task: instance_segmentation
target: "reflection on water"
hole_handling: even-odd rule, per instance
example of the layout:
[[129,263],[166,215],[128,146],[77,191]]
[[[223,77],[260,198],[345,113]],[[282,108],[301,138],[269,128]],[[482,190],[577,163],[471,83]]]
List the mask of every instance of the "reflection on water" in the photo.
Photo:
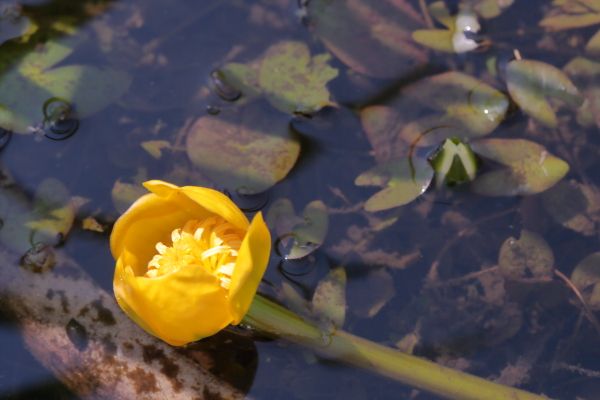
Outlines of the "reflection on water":
[[[543,1],[519,2],[473,1],[446,1],[451,14],[467,3],[499,16],[479,18],[486,48],[463,54],[432,52],[410,40],[412,29],[450,41],[439,6],[426,13],[418,1],[354,1],[343,2],[279,0],[227,1],[153,0],[93,1],[11,1],[10,15],[0,14],[0,152],[1,325],[0,398],[13,400],[85,398],[91,390],[108,390],[102,396],[157,396],[159,388],[181,398],[227,394],[234,398],[409,398],[412,388],[347,367],[323,361],[294,346],[233,329],[179,350],[154,341],[124,318],[112,298],[113,261],[108,248],[109,229],[123,208],[143,192],[139,184],[149,178],[214,187],[229,195],[246,213],[264,212],[275,242],[263,290],[300,313],[331,269],[344,266],[347,276],[345,330],[479,375],[563,399],[598,398],[598,334],[570,290],[560,281],[525,275],[543,258],[526,258],[516,280],[498,266],[501,244],[535,231],[547,242],[557,269],[568,276],[582,258],[598,250],[598,73],[596,64],[570,64],[571,76],[587,100],[582,108],[559,107],[554,129],[543,125],[548,109],[521,111],[505,86],[507,57],[517,47],[523,56],[561,67],[577,56],[597,57],[597,48],[583,51],[598,25],[550,32],[537,24],[566,12]],[[526,139],[540,144],[545,161],[550,153],[570,163],[569,182],[534,196],[488,197],[473,194],[468,186],[424,188],[397,208],[407,189],[397,158],[425,160],[448,135],[468,142],[489,134],[496,138]],[[482,167],[489,174],[508,164],[507,181],[539,171],[526,166],[520,169],[500,158]],[[556,94],[547,87],[531,96]],[[93,230],[83,223],[89,217],[97,223]],[[427,185],[434,173],[426,163]],[[416,399],[435,399],[427,394],[414,394]],[[543,182],[518,187],[545,187]]]

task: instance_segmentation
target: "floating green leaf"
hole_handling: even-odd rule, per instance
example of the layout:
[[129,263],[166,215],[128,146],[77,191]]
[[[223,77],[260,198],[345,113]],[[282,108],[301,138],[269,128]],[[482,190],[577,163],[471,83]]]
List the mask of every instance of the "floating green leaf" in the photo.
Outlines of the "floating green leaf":
[[338,75],[338,70],[329,66],[330,54],[321,54],[311,57],[308,47],[303,42],[285,41],[271,46],[260,58],[247,64],[231,63],[225,65],[218,72],[220,78],[242,92],[244,96],[249,100],[263,93],[270,103],[278,109],[285,112],[306,114],[315,112],[324,107],[333,104],[326,84]]
[[571,281],[580,291],[584,297],[588,306],[595,310],[600,309],[600,251],[589,255],[577,264],[571,275]]
[[571,180],[573,181],[562,181],[542,194],[542,199],[544,207],[553,220],[567,228],[586,236],[596,236],[598,223],[600,223],[600,194],[597,188]]
[[[30,127],[39,125],[45,121],[43,106],[50,98],[57,98],[72,104],[79,117],[85,117],[98,111],[120,97],[128,88],[130,81],[128,74],[112,69],[78,65],[66,66],[50,69],[54,65],[72,53],[72,48],[59,42],[48,42],[26,54],[17,64],[7,69],[0,78],[0,127],[20,133],[26,133]],[[0,60],[1,65],[10,65],[10,60]],[[6,52],[4,56],[13,58],[12,52]]]
[[286,112],[309,113],[317,111],[323,107],[332,104],[326,84],[338,75],[338,71],[327,64],[331,55],[323,54],[311,57],[308,47],[302,42],[282,42],[270,47],[265,54],[260,67],[259,78],[260,87],[264,90],[270,102],[277,108]]
[[359,186],[380,186],[385,188],[368,199],[364,206],[367,211],[380,211],[400,206],[409,203],[426,191],[430,184],[434,174],[434,170],[426,159],[406,157],[388,162],[377,166],[370,170],[358,176],[355,180],[355,184]]
[[553,30],[564,30],[576,28],[580,28],[598,24],[600,23],[600,2],[597,0],[553,0],[553,7],[543,20],[540,21],[540,26]]
[[[420,80],[404,89],[387,104],[366,107],[361,112],[361,121],[378,161],[386,161],[390,159],[406,156],[410,145],[427,146],[438,145],[447,138],[454,137],[464,140],[485,135],[494,130],[503,119],[508,107],[508,100],[502,93],[481,81],[459,72],[447,72]],[[414,115],[426,115],[415,120]]]
[[557,119],[554,111],[546,98],[555,98],[561,100],[571,106],[576,107],[580,106],[583,101],[581,94],[571,81],[562,71],[551,65],[543,62],[531,60],[514,60],[509,63],[506,69],[506,78],[508,90],[512,98],[521,108],[527,114],[549,127],[556,127]]
[[269,225],[277,233],[279,250],[284,258],[289,259],[298,259],[306,256],[320,247],[325,239],[328,229],[328,214],[327,209],[324,203],[318,200],[310,202],[304,209],[302,217],[296,216],[293,206],[290,200],[286,199],[278,199],[271,207],[267,215],[267,221]]
[[499,16],[502,12],[513,4],[515,0],[463,0],[462,3],[463,7],[469,7],[475,12],[482,17],[486,19],[490,19]]
[[186,150],[189,158],[196,166],[216,184],[242,194],[255,194],[266,190],[285,177],[297,160],[300,149],[299,140],[289,126],[289,119],[285,115],[266,112],[258,107],[246,107],[242,109],[221,112],[219,116],[205,116],[198,119],[187,128]]
[[581,125],[587,127],[596,125],[600,128],[600,84],[597,83],[600,76],[600,63],[583,57],[575,57],[564,67],[564,71],[576,81],[580,87],[584,88],[583,93],[585,100],[581,107],[577,111],[577,122]]
[[336,328],[341,328],[344,324],[346,313],[346,270],[342,267],[338,267],[330,271],[318,284],[315,290],[312,300],[312,307],[314,315],[320,320],[330,323]]
[[586,53],[592,56],[596,57],[600,56],[600,30],[598,30],[587,43],[585,47],[585,49]]
[[539,235],[533,232],[527,230],[523,230],[518,240],[513,237],[506,239],[502,245],[500,250],[498,262],[501,274],[508,278],[515,279],[531,277],[536,278],[550,278],[554,270],[554,258],[552,250],[544,239]]
[[373,77],[384,78],[392,78],[401,76],[426,61],[426,53],[412,41],[411,32],[423,26],[420,14],[407,2],[382,2],[378,0],[351,0],[345,1],[311,0],[307,6],[309,24],[316,35],[333,54],[353,70]]
[[429,6],[430,15],[438,21],[448,29],[423,29],[414,31],[412,36],[415,41],[423,45],[436,50],[453,53],[461,53],[470,51],[475,49],[480,46],[476,41],[466,35],[465,32],[476,33],[480,30],[480,26],[476,16],[471,7],[462,7],[456,16],[451,16],[444,2],[442,1],[436,1]]
[[496,169],[478,176],[472,183],[472,189],[478,193],[491,196],[504,196],[527,195],[542,192],[556,184],[569,170],[568,164],[562,160],[552,155],[542,145],[523,139],[481,139],[471,143],[471,148],[477,155],[505,166],[505,168]]
[[56,179],[48,178],[42,182],[36,191],[32,214],[25,225],[32,230],[31,239],[32,243],[43,243],[52,245],[56,244],[65,239],[71,228],[75,219],[75,215],[78,208],[88,200],[77,197],[72,198],[63,183]]

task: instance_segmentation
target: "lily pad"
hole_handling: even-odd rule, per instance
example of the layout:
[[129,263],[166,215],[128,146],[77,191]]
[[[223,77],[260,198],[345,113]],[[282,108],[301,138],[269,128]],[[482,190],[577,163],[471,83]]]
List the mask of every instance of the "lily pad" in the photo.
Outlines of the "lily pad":
[[[470,138],[483,136],[494,130],[503,119],[508,107],[508,100],[505,95],[485,83],[460,72],[447,72],[420,80],[404,89],[387,104],[366,107],[361,112],[361,121],[376,155],[381,161],[406,156],[409,145],[424,146],[436,146],[449,137],[456,137],[464,141]],[[425,115],[415,120],[414,115]]]
[[476,33],[480,30],[480,26],[476,16],[471,7],[463,7],[456,16],[451,16],[444,2],[438,1],[431,4],[429,7],[430,15],[448,29],[422,29],[414,31],[412,36],[415,41],[427,47],[437,50],[452,53],[464,53],[475,49],[480,46],[477,42],[465,34],[465,32]]
[[407,1],[384,2],[377,0],[349,0],[345,1],[311,0],[307,6],[309,26],[331,53],[356,72],[378,78],[395,78],[401,76],[427,61],[427,54],[411,39],[411,32],[423,26],[423,22],[419,13]]
[[593,309],[600,309],[600,251],[589,255],[577,264],[571,275],[571,281],[581,292],[589,307]]
[[400,159],[394,160],[381,164],[366,172],[358,176],[355,180],[355,184],[359,186],[379,186],[385,188],[369,198],[364,205],[365,210],[373,212],[385,210],[404,205],[412,201],[425,192],[429,186],[434,176],[434,170],[426,159],[405,157]]
[[271,46],[261,57],[247,64],[229,63],[219,69],[218,73],[221,79],[242,92],[246,99],[251,99],[263,94],[272,105],[283,112],[308,114],[315,112],[326,106],[335,104],[330,100],[330,94],[326,84],[338,75],[338,70],[332,67],[328,63],[331,57],[329,54],[321,54],[311,57],[310,51],[305,43],[292,41],[284,41]]
[[590,55],[596,57],[600,56],[600,30],[598,30],[590,39],[587,43],[585,47],[585,52]]
[[320,247],[324,241],[328,230],[328,214],[326,206],[323,202],[318,200],[310,202],[304,209],[302,217],[296,216],[292,203],[289,199],[278,199],[271,207],[267,215],[267,221],[270,227],[275,230],[278,237],[278,250],[285,259],[298,259],[308,255]]
[[[78,117],[85,117],[102,109],[117,99],[128,89],[130,78],[126,73],[113,69],[79,65],[74,65],[52,68],[57,63],[69,55],[74,50],[66,44],[52,41],[36,48],[22,58],[17,64],[7,69],[0,78],[0,127],[20,133],[27,133],[30,127],[42,125],[47,118],[44,114],[44,105],[49,99],[57,98],[72,105]],[[10,60],[0,60],[0,64],[7,65]],[[8,52],[10,56],[15,55]]]
[[505,240],[501,247],[498,261],[500,272],[507,278],[515,279],[532,277],[535,278],[550,278],[554,270],[554,258],[552,250],[544,239],[539,235],[533,232],[526,230],[522,230],[519,240],[512,237]]
[[515,0],[463,0],[462,5],[470,8],[480,16],[483,18],[488,19],[494,18],[499,16],[502,12],[513,4]]
[[300,150],[300,144],[296,134],[290,129],[288,116],[278,113],[269,113],[258,107],[244,107],[244,108],[222,112],[217,116],[206,115],[198,119],[186,128],[186,149],[189,159],[210,179],[217,185],[241,194],[256,194],[266,190],[285,177],[297,160]]
[[25,225],[33,231],[30,236],[32,243],[41,243],[53,245],[57,244],[64,240],[71,229],[73,225],[78,208],[88,201],[79,197],[71,197],[67,189],[62,182],[56,179],[48,178],[42,182],[36,191],[32,213]]
[[338,70],[329,66],[328,62],[332,56],[328,54],[321,54],[311,58],[310,51],[304,43],[298,42],[283,42],[270,47],[267,51],[260,66],[259,77],[259,85],[265,92],[270,102],[277,108],[283,111],[297,113],[312,113],[328,105],[332,105],[326,84],[338,75]]
[[542,145],[523,139],[481,139],[471,143],[471,148],[477,155],[500,164],[505,168],[496,169],[478,176],[472,183],[472,189],[477,193],[490,196],[504,196],[527,195],[542,192],[550,188],[566,175],[569,169],[568,163],[552,155]]
[[572,107],[578,107],[583,102],[583,98],[578,90],[568,77],[559,69],[547,63],[531,60],[514,60],[509,63],[506,69],[506,79],[508,90],[512,98],[521,108],[527,114],[549,127],[556,127],[557,123],[556,115],[547,98],[555,98],[561,100]]
[[553,30],[564,30],[585,27],[595,25],[600,23],[600,3],[596,0],[553,0],[553,7],[547,15],[540,22],[540,26]]
[[583,57],[575,57],[564,67],[564,71],[577,82],[579,86],[583,88],[583,95],[585,99],[582,105],[577,111],[577,122],[584,127],[596,126],[600,127],[600,84],[597,83],[600,76],[600,63]]
[[341,328],[344,324],[346,313],[346,283],[347,279],[345,269],[341,266],[330,271],[318,284],[313,295],[312,304],[313,313],[319,320],[329,322],[336,328]]
[[586,236],[596,236],[598,223],[600,223],[600,195],[597,189],[573,180],[561,182],[542,194],[542,198],[543,206],[553,220],[565,227]]

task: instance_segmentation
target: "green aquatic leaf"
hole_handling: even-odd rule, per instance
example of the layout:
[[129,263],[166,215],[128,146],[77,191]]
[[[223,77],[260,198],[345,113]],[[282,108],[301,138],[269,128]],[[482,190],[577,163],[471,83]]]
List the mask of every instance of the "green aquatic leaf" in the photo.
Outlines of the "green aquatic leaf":
[[284,41],[275,44],[268,48],[264,54],[257,59],[246,64],[234,63],[227,64],[218,70],[218,78],[240,91],[247,101],[263,94],[271,104],[278,109],[285,112],[307,114],[315,112],[326,106],[335,104],[330,100],[330,94],[326,84],[338,75],[338,70],[329,65],[330,55],[322,54],[311,56],[308,46],[302,42],[290,41]]
[[[57,42],[49,42],[41,46],[37,47],[20,59],[18,63],[10,66],[9,60],[0,60],[0,64],[7,66],[0,78],[0,128],[26,134],[30,128],[45,123],[44,105],[49,99],[57,98],[72,105],[78,117],[86,117],[102,109],[120,97],[128,88],[130,81],[129,75],[116,69],[78,65],[74,65],[52,68],[57,63],[67,57],[73,50],[69,45]],[[14,55],[9,52],[4,55],[8,57]]]
[[600,221],[600,191],[595,187],[572,180],[570,181],[562,181],[542,194],[542,202],[545,209],[554,221],[567,228],[586,236],[595,236],[597,233],[597,228]]
[[67,189],[61,181],[53,178],[48,178],[41,183],[37,189],[33,204],[33,210],[25,226],[33,231],[30,236],[32,243],[41,243],[54,245],[64,240],[72,228],[78,208],[88,200],[77,197],[71,197]]
[[[374,105],[362,109],[360,115],[362,124],[379,163],[395,158],[406,156],[410,146],[427,146],[438,145],[450,136],[465,141],[471,138],[483,136],[493,131],[504,118],[508,105],[508,100],[505,95],[483,82],[460,72],[447,72],[420,80],[401,91],[384,105]],[[415,119],[415,115],[424,116]]]
[[306,44],[299,42],[282,42],[270,47],[265,54],[259,69],[259,84],[269,100],[275,107],[285,112],[300,113],[311,113],[332,104],[329,91],[325,85],[338,75],[338,70],[329,66],[330,55],[322,54],[311,57],[310,52]]
[[287,259],[297,259],[305,257],[319,248],[324,241],[327,234],[329,222],[328,212],[324,203],[318,200],[310,202],[304,209],[301,217],[296,215],[292,204],[289,199],[278,199],[270,208],[266,218],[268,225],[277,233],[279,244],[279,251],[283,253],[282,256]]
[[290,129],[288,116],[278,113],[271,113],[258,107],[246,107],[221,112],[217,117],[209,115],[201,117],[185,128],[186,142],[186,151],[189,158],[200,170],[204,174],[216,184],[241,194],[253,194],[263,192],[284,178],[294,165],[299,155],[300,145],[297,135]]
[[588,306],[595,310],[600,309],[600,252],[596,252],[589,255],[577,264],[570,277],[572,283],[577,287],[582,294]]
[[346,285],[347,279],[344,267],[338,267],[331,270],[324,278],[319,281],[312,298],[312,308],[314,316],[320,320],[331,324],[336,328],[341,328],[344,323],[346,315]]
[[400,159],[389,161],[359,175],[355,180],[356,186],[379,186],[385,188],[369,198],[364,206],[366,210],[371,212],[380,211],[404,205],[412,201],[425,192],[429,186],[434,176],[434,170],[426,159],[405,157]]
[[529,277],[538,278],[549,278],[553,275],[554,269],[554,255],[548,243],[539,235],[533,232],[526,230],[522,230],[519,239],[511,237],[505,240],[500,249],[498,263],[500,271],[506,278],[516,279]]
[[521,108],[527,114],[549,127],[555,127],[557,123],[556,113],[546,98],[555,98],[561,100],[572,107],[579,107],[583,101],[581,94],[572,82],[561,70],[547,63],[531,60],[514,60],[509,63],[506,69],[506,78],[508,90],[512,98]]
[[600,30],[598,30],[590,39],[587,43],[585,47],[585,52],[590,55],[596,57],[600,56]]
[[595,25],[600,23],[600,1],[596,0],[553,0],[553,7],[545,17],[540,22],[540,26],[552,30],[564,30],[585,27]]
[[380,78],[393,78],[401,76],[427,61],[427,54],[411,39],[411,32],[424,26],[421,15],[406,1],[383,2],[379,0],[350,0],[346,1],[312,0],[307,5],[309,27],[328,49],[333,54],[351,69],[362,74]]
[[542,145],[523,139],[481,139],[471,143],[471,149],[482,158],[496,162],[505,167],[493,170],[478,176],[472,183],[472,189],[477,193],[490,196],[506,196],[527,195],[542,192],[550,188],[566,175],[569,169],[568,163],[552,155]]
[[506,9],[511,6],[514,2],[514,0],[463,0],[461,4],[464,7],[468,7],[478,14],[481,18],[489,19],[497,17]]
[[0,44],[12,39],[20,37],[24,35],[33,33],[37,28],[27,16],[22,15],[21,10],[22,12],[21,6],[16,3],[10,2],[6,2],[0,5]]
[[583,57],[575,57],[564,67],[564,71],[577,82],[578,85],[583,88],[583,93],[584,101],[577,111],[577,122],[584,127],[596,126],[600,128],[600,85],[597,80],[600,76],[600,62],[596,62]]
[[461,53],[471,51],[480,46],[477,42],[465,34],[466,31],[476,33],[481,29],[475,13],[472,7],[461,7],[457,15],[451,16],[447,7],[443,1],[437,1],[429,5],[429,11],[431,16],[448,29],[423,29],[415,30],[412,34],[413,40],[427,47],[440,51],[452,53]]

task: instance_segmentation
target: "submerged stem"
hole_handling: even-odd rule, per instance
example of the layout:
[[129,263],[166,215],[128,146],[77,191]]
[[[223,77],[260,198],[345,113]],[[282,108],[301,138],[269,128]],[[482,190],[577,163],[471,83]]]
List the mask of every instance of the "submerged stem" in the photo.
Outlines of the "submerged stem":
[[298,344],[308,347],[323,357],[340,361],[383,375],[403,383],[449,399],[474,400],[537,400],[548,399],[545,397],[496,383],[428,361],[358,337],[341,330],[325,333],[314,324],[305,320],[298,315],[262,297],[257,294],[243,322],[264,333],[289,340]]

